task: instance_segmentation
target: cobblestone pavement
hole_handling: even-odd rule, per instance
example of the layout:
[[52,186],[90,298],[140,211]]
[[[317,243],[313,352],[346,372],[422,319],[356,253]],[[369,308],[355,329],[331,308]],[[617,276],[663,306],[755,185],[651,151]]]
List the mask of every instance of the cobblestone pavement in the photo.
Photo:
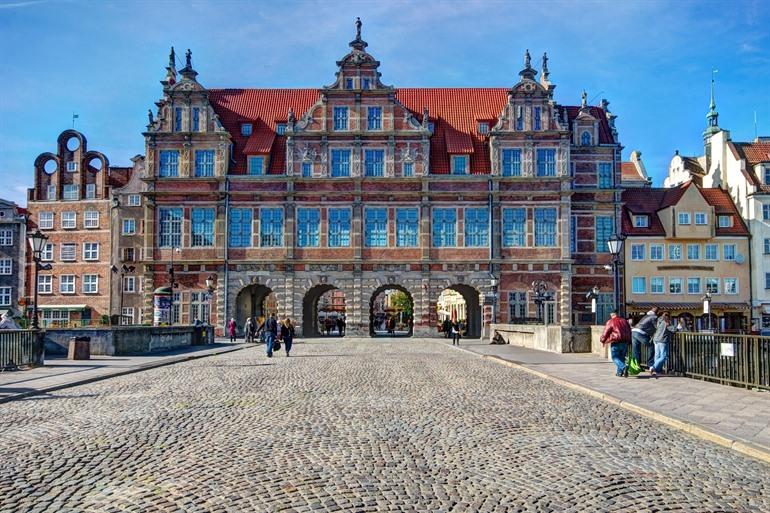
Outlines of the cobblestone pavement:
[[296,345],[293,356],[267,359],[259,347],[165,367],[0,405],[0,511],[105,512],[191,511],[196,512],[284,511],[480,511],[770,511],[770,467],[735,452],[689,436],[590,397],[508,367],[457,351],[438,342],[416,339],[329,339]]

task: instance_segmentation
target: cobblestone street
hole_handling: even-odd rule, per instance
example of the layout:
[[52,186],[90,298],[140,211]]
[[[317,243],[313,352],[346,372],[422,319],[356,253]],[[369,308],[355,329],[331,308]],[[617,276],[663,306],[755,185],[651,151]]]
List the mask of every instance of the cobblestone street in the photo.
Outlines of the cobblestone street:
[[0,512],[166,511],[215,512],[266,511],[654,511],[770,511],[770,466],[679,432],[606,403],[514,369],[455,350],[441,342],[421,339],[331,339],[296,344],[290,359],[281,354],[268,360],[260,347],[168,366],[0,405]]

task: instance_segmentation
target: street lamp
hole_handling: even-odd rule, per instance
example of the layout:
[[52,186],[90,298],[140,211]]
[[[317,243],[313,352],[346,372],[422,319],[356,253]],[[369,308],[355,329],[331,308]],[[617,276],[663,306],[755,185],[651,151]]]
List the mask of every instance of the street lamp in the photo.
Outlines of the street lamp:
[[597,300],[600,289],[596,285],[586,293],[586,298],[591,300],[591,312],[594,316],[594,323],[598,324]]
[[173,321],[174,317],[173,313],[174,303],[174,288],[179,285],[175,282],[174,259],[174,254],[179,251],[179,247],[171,247],[171,262],[168,268],[168,272],[170,279],[171,298],[172,310],[172,314],[170,315],[169,324],[173,326]]
[[535,302],[537,311],[537,317],[539,322],[545,323],[543,308],[543,304],[548,297],[547,294],[547,285],[544,281],[540,280],[536,280],[532,282],[532,287],[533,301]]
[[621,307],[620,290],[620,276],[619,269],[621,262],[621,256],[623,248],[623,244],[625,237],[614,233],[607,242],[608,248],[612,256],[612,267],[614,274],[615,307],[621,316],[625,309]]
[[213,294],[215,290],[216,275],[212,274],[206,278],[205,283],[208,291],[209,307],[208,319],[208,323],[213,325],[211,322],[212,309],[213,303]]
[[119,325],[123,325],[123,306],[124,284],[124,279],[126,275],[135,272],[135,266],[128,266],[124,264],[119,270],[114,264],[111,268],[113,274],[119,275],[120,279],[120,284],[119,288],[120,292],[119,315]]
[[497,311],[497,296],[498,290],[499,280],[494,274],[490,274],[490,283],[492,294],[492,303],[491,322],[492,324],[496,323]]
[[703,304],[703,310],[704,314],[707,318],[707,331],[711,331],[711,313],[710,306],[712,299],[711,293],[707,291],[702,298]]
[[48,237],[38,229],[28,237],[29,242],[32,249],[33,257],[35,268],[33,309],[32,329],[39,329],[38,314],[38,304],[39,270],[49,270],[53,267],[49,264],[41,265],[42,250]]

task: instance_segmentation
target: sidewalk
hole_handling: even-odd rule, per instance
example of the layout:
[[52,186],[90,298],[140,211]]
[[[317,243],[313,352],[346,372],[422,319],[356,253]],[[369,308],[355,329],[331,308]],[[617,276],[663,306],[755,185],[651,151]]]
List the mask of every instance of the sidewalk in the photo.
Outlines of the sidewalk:
[[194,346],[143,356],[92,356],[90,360],[71,361],[59,356],[46,358],[44,366],[27,370],[8,372],[0,372],[0,403],[31,395],[44,394],[59,389],[100,380],[106,378],[140,371],[184,361],[239,350],[253,345],[218,343],[214,345]]
[[461,348],[487,357],[500,359],[611,402],[628,409],[699,436],[770,462],[770,393],[753,391],[684,377],[664,376],[655,379],[645,372],[636,377],[622,378],[615,377],[613,364],[594,355],[585,353],[561,354],[545,352],[508,345],[490,345],[487,341],[462,341]]

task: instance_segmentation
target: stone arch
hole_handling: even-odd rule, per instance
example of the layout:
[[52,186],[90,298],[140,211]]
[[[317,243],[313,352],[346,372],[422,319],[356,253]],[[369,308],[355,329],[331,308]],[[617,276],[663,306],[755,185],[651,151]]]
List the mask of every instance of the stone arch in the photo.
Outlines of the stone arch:
[[401,285],[393,283],[386,284],[383,284],[376,288],[371,295],[369,301],[369,332],[370,336],[376,336],[375,331],[375,313],[374,309],[375,305],[375,301],[379,295],[387,290],[397,290],[406,293],[412,305],[412,317],[408,323],[408,330],[405,336],[410,337],[413,335],[414,329],[414,318],[416,305],[415,300],[415,296],[405,287]]
[[[106,156],[100,152],[96,151],[88,151],[84,157],[84,162],[87,170],[94,173],[97,173],[101,171],[106,171],[109,167],[109,162]],[[93,166],[92,163],[95,160],[99,162],[99,167]]]
[[302,304],[302,333],[304,337],[316,336],[320,336],[318,320],[318,304],[323,295],[334,290],[339,290],[345,295],[346,311],[347,313],[347,303],[349,300],[345,290],[335,285],[322,283],[324,284],[317,284],[309,288],[303,297]]
[[[83,134],[73,129],[69,129],[62,132],[57,139],[59,154],[63,156],[77,152],[85,153],[87,148],[87,140]],[[69,141],[74,138],[78,140],[78,146],[74,149],[70,149],[68,145]]]
[[235,302],[235,314],[236,324],[241,333],[247,317],[263,317],[268,314],[273,313],[278,313],[277,297],[275,306],[265,304],[269,296],[274,293],[273,289],[263,284],[255,283],[246,286],[239,290]]
[[455,283],[442,288],[439,294],[445,290],[451,290],[460,294],[465,302],[466,306],[465,329],[465,338],[477,338],[481,337],[483,317],[482,316],[482,307],[480,299],[480,292],[474,287],[470,285],[461,283]]

